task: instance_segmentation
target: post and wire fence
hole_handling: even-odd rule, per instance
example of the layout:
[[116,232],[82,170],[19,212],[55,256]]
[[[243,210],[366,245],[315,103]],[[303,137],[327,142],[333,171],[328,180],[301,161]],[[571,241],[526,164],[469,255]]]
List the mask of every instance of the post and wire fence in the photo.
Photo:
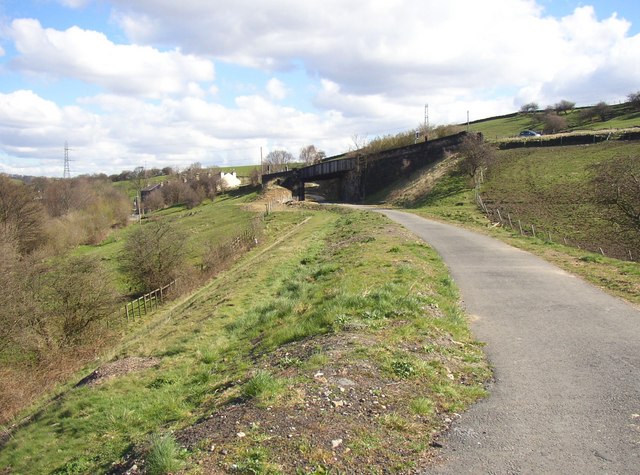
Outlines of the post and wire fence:
[[128,321],[133,320],[137,317],[141,317],[151,311],[158,308],[164,301],[170,292],[174,289],[177,284],[177,280],[174,280],[168,284],[127,303],[124,308],[124,315]]
[[[607,256],[607,254],[602,246],[597,246],[596,249],[581,246],[578,242],[573,242],[565,236],[554,235],[548,230],[544,230],[540,227],[533,224],[524,223],[504,210],[487,206],[476,187],[475,195],[476,205],[482,210],[489,220],[496,224],[506,228],[507,227],[513,231],[518,233],[522,236],[528,236],[542,240],[551,243],[557,242],[572,247],[585,250],[589,252],[599,253],[603,256]],[[640,253],[627,249],[623,256],[618,252],[616,256],[609,252],[609,257],[615,257],[619,259],[631,261],[637,261],[640,257]]]
[[[207,279],[216,273],[211,272],[209,268],[220,270],[229,264],[238,254],[250,249],[258,244],[258,236],[261,225],[257,221],[262,221],[263,217],[251,222],[251,226],[228,241],[220,242],[208,250],[203,259],[207,264],[203,263],[202,271],[206,273]],[[181,291],[178,287],[178,278],[169,283],[128,302],[120,311],[128,322],[142,317],[157,309],[167,300],[174,297]]]

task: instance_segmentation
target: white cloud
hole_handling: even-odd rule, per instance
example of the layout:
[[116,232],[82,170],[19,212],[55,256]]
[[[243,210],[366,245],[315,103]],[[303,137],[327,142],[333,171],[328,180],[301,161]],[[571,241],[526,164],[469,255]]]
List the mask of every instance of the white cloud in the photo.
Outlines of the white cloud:
[[268,94],[271,99],[278,101],[282,100],[286,97],[288,92],[286,86],[283,82],[276,78],[273,78],[268,81],[266,88]]
[[74,26],[64,31],[43,28],[37,19],[17,19],[12,22],[8,34],[15,42],[19,55],[13,62],[14,66],[22,71],[56,78],[67,77],[75,78],[120,94],[135,95],[157,98],[167,94],[189,93],[195,83],[212,81],[214,77],[214,67],[210,61],[191,55],[182,54],[177,48],[165,53],[149,46],[123,45],[114,44],[102,33],[80,29]]
[[150,167],[176,166],[185,167],[196,161],[208,165],[258,163],[260,147],[267,153],[271,147],[288,148],[295,156],[302,146],[312,142],[334,153],[342,151],[344,144],[338,132],[345,122],[339,114],[320,115],[300,112],[290,107],[282,107],[258,95],[238,97],[234,107],[226,107],[199,97],[169,98],[153,103],[138,99],[108,94],[81,99],[78,106],[60,107],[30,91],[17,91],[10,94],[0,94],[0,153],[14,158],[1,161],[0,171],[16,173],[29,173],[37,162],[40,172],[58,176],[62,166],[62,148],[66,139],[72,149],[72,174],[97,172],[114,173],[145,164]]
[[[339,84],[344,93],[373,98],[383,94],[391,98],[426,98],[440,95],[443,91],[458,88],[462,97],[479,88],[519,88],[552,92],[557,82],[577,80],[597,70],[601,60],[612,49],[629,49],[634,40],[628,36],[629,22],[614,15],[601,21],[597,18],[592,7],[578,8],[573,14],[561,19],[545,16],[543,9],[534,0],[485,0],[481,2],[427,0],[419,2],[411,0],[378,1],[362,0],[338,0],[308,1],[278,0],[257,3],[250,0],[238,0],[232,3],[203,0],[185,0],[179,3],[162,0],[142,0],[132,4],[123,0],[113,0],[120,8],[118,17],[124,29],[133,40],[141,43],[179,44],[186,51],[214,56],[233,63],[258,67],[271,72],[286,69],[301,62],[309,73]],[[584,101],[598,101],[599,84],[591,84],[592,92]],[[628,67],[622,60],[606,66],[614,72]],[[640,62],[640,50],[624,59]],[[635,72],[633,80],[640,81],[640,73]],[[539,101],[556,99],[544,96]]]
[[[640,35],[630,36],[630,22],[616,15],[600,19],[593,7],[583,6],[563,18],[549,17],[535,0],[452,0],[445,2],[438,0],[271,0],[267,2],[207,0],[109,0],[117,8],[112,14],[132,44],[116,44],[102,33],[75,27],[62,31],[43,27],[37,19],[15,19],[6,31],[18,54],[2,61],[16,71],[54,79],[71,77],[102,88],[102,95],[78,99],[73,107],[60,107],[50,100],[45,86],[38,89],[40,95],[24,90],[0,96],[0,151],[25,162],[25,170],[35,160],[58,163],[64,139],[75,145],[84,159],[75,162],[78,172],[102,171],[115,172],[146,163],[150,166],[186,166],[193,162],[225,164],[257,162],[260,148],[286,148],[296,155],[300,147],[312,143],[332,154],[345,151],[354,135],[369,137],[409,129],[423,120],[424,104],[428,103],[431,123],[464,122],[468,110],[471,120],[516,110],[524,103],[534,101],[542,107],[565,98],[583,104],[621,99],[640,85]],[[87,3],[82,0],[58,0],[71,8],[80,8]],[[218,72],[229,76],[216,77],[212,59],[228,62]],[[15,159],[10,166],[14,169],[22,167]]]
[[34,127],[55,126],[60,124],[62,120],[62,115],[60,110],[54,102],[45,100],[28,90],[19,90],[9,94],[0,94],[0,123],[2,127],[8,129],[12,128],[19,129],[27,127]]

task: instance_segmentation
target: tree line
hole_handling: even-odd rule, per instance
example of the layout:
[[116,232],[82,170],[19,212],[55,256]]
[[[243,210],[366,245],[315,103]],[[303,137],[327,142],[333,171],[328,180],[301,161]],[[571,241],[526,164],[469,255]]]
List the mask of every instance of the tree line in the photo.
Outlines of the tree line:
[[0,284],[3,290],[0,294],[0,340],[5,350],[17,349],[38,360],[45,357],[55,348],[76,343],[98,317],[115,304],[117,294],[102,263],[96,259],[78,254],[69,255],[70,250],[82,244],[99,244],[115,228],[126,226],[130,213],[130,204],[126,195],[115,189],[108,180],[95,178],[59,179],[37,178],[29,184],[0,175],[0,248],[3,258],[0,262]]

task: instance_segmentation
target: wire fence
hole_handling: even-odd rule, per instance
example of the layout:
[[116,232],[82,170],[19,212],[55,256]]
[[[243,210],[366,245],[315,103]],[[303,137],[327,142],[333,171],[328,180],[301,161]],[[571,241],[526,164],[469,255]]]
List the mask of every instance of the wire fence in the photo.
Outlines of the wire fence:
[[[258,244],[258,236],[260,232],[262,217],[253,220],[249,227],[233,238],[227,241],[217,243],[204,253],[201,271],[209,278],[227,265],[240,253],[250,249]],[[126,303],[119,313],[125,317],[128,322],[141,317],[159,308],[165,301],[181,291],[178,287],[178,278],[163,286]],[[186,287],[190,286],[187,282]]]
[[135,320],[136,316],[139,318],[151,311],[158,308],[164,301],[166,297],[177,284],[177,280],[174,280],[166,285],[151,292],[147,293],[140,297],[127,303],[124,308],[124,314],[127,320]]
[[[607,256],[605,250],[607,246],[598,246],[594,248],[585,247],[565,236],[554,234],[549,230],[533,224],[525,223],[513,216],[507,211],[487,206],[477,188],[475,194],[476,203],[491,222],[503,227],[507,227],[513,231],[518,233],[522,236],[527,236],[539,239],[551,243],[557,242],[572,247]],[[613,253],[609,253],[609,257],[615,257],[619,259],[637,262],[640,257],[640,253],[628,249],[624,256],[619,254],[614,256]]]

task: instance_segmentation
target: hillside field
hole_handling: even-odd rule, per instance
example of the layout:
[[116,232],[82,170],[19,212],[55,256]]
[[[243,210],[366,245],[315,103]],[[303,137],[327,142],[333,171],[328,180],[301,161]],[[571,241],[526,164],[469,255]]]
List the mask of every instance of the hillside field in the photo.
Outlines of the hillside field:
[[[481,132],[487,140],[494,141],[505,138],[515,137],[523,130],[532,130],[540,132],[544,126],[538,114],[524,113],[517,113],[504,116],[479,120],[470,123],[469,132]],[[628,103],[611,105],[611,117],[604,121],[593,119],[586,121],[581,118],[581,114],[586,108],[577,108],[560,115],[566,119],[569,131],[583,130],[622,129],[640,127],[640,111],[636,110]]]
[[[430,461],[432,441],[463,409],[486,394],[484,384],[491,375],[479,343],[472,338],[452,280],[434,250],[379,214],[304,206],[266,215],[261,243],[203,287],[130,325],[124,338],[84,367],[25,423],[2,440],[0,466],[8,473],[123,473],[135,466],[151,473],[167,473],[182,469],[187,473],[327,473],[365,464],[374,471],[401,472]],[[183,219],[195,218],[203,206],[184,213]]]

